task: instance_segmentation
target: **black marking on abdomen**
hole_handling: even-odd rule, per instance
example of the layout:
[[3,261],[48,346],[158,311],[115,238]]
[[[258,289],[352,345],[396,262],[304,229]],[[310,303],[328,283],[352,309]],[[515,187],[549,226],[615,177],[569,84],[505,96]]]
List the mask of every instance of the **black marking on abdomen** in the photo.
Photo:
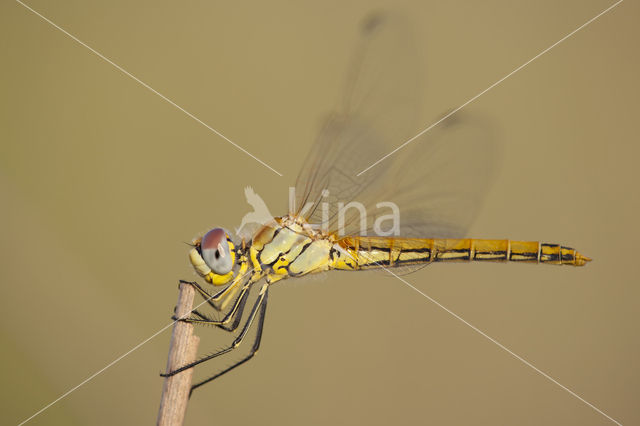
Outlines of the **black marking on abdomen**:
[[[561,262],[561,246],[554,244],[541,244],[540,253],[540,262]],[[554,250],[556,252],[548,253],[544,253],[546,249]]]
[[366,251],[379,251],[387,253],[389,253],[391,249],[387,246],[388,247],[371,246],[371,247],[369,250],[367,247]]
[[371,261],[365,264],[359,265],[362,266],[376,265],[383,266],[390,266],[390,262],[387,258],[387,260],[375,261]]
[[473,260],[480,261],[489,261],[502,260],[506,260],[507,256],[507,251],[476,251]]
[[[420,249],[402,250],[398,255],[396,260],[394,260],[394,266],[406,264],[425,263],[429,262],[431,258],[431,249],[427,248],[422,248]],[[420,257],[416,257],[407,259],[400,259],[404,255],[417,255]]]
[[557,253],[553,253],[551,254],[541,254],[540,259],[541,262],[550,262],[548,263],[555,262],[559,262],[560,260],[560,255]]
[[538,255],[538,253],[534,252],[511,252],[509,259],[509,261],[516,262],[522,262],[520,261],[526,262],[537,261]]
[[399,260],[394,261],[394,266],[397,266],[405,264],[420,263],[424,263],[428,262],[428,258],[415,258],[413,259],[406,259],[402,260],[398,259]]
[[[451,250],[436,251],[435,256],[435,261],[440,261],[444,262],[449,261],[470,260],[470,249],[449,249]],[[452,255],[448,257],[447,255]]]

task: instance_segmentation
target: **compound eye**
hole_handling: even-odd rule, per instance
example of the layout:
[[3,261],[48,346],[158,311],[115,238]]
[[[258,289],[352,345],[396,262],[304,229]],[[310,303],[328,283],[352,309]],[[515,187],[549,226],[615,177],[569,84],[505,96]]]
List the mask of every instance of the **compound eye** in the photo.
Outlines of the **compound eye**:
[[231,255],[229,243],[228,243],[225,230],[221,228],[214,228],[206,233],[201,240],[201,251],[202,257],[205,262],[214,273],[220,275],[225,275],[231,271],[233,266],[233,260]]

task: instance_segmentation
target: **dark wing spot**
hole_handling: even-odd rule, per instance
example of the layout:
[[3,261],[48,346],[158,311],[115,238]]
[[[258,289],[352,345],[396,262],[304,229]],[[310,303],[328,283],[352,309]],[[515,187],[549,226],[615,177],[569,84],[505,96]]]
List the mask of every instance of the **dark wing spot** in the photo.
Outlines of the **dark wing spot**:
[[381,26],[384,21],[384,14],[380,12],[373,12],[368,16],[364,19],[361,25],[362,32],[367,35],[372,33],[374,31],[380,26]]

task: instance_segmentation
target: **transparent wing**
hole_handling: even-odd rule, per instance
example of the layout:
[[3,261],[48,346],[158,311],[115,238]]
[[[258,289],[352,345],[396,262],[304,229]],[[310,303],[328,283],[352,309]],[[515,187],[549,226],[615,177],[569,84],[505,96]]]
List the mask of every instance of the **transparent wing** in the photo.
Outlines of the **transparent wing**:
[[[457,238],[464,237],[478,212],[495,173],[499,155],[496,133],[487,119],[476,115],[459,112],[438,125],[403,149],[393,163],[393,167],[386,174],[384,179],[395,184],[384,194],[371,195],[372,199],[384,198],[398,205],[401,215],[401,236],[429,238]],[[370,214],[374,216],[380,213],[374,209]]]
[[[386,153],[387,147],[410,135],[418,105],[413,95],[418,83],[416,62],[407,25],[400,17],[377,13],[364,20],[360,29],[360,38],[351,62],[343,97],[338,107],[330,114],[302,168],[296,184],[297,205],[299,214],[307,202],[312,202],[315,208],[307,210],[306,216],[318,223],[321,218],[317,207],[320,202],[329,201],[330,207],[335,210],[337,201],[354,199],[366,188],[372,185],[381,174],[381,170],[389,168],[389,164],[382,164],[379,171],[356,178],[355,174]],[[327,189],[329,193],[328,197],[322,195]]]
[[[381,203],[394,203],[400,213],[399,234],[404,237],[457,237],[465,234],[487,189],[493,167],[495,138],[485,120],[458,113],[446,120],[387,159],[359,176],[356,175],[422,130],[416,124],[419,113],[418,90],[421,75],[408,24],[401,17],[377,13],[363,21],[360,39],[348,74],[344,97],[339,106],[329,117],[303,165],[296,183],[296,207],[291,213],[303,216],[310,222],[342,235],[371,234],[381,228],[385,230],[384,217],[392,213],[393,208]],[[344,208],[349,202],[357,202],[359,207]],[[381,220],[378,229],[374,229],[377,220]]]

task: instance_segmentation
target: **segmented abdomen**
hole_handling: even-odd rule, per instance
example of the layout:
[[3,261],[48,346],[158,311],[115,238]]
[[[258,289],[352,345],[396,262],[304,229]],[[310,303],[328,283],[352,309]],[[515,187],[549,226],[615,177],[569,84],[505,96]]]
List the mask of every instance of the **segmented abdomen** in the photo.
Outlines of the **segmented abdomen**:
[[580,266],[591,260],[569,247],[547,243],[504,240],[460,239],[416,239],[373,237],[356,237],[344,237],[336,242],[341,248],[334,257],[332,268],[348,270],[398,266],[424,263],[454,261],[503,261],[560,264]]

